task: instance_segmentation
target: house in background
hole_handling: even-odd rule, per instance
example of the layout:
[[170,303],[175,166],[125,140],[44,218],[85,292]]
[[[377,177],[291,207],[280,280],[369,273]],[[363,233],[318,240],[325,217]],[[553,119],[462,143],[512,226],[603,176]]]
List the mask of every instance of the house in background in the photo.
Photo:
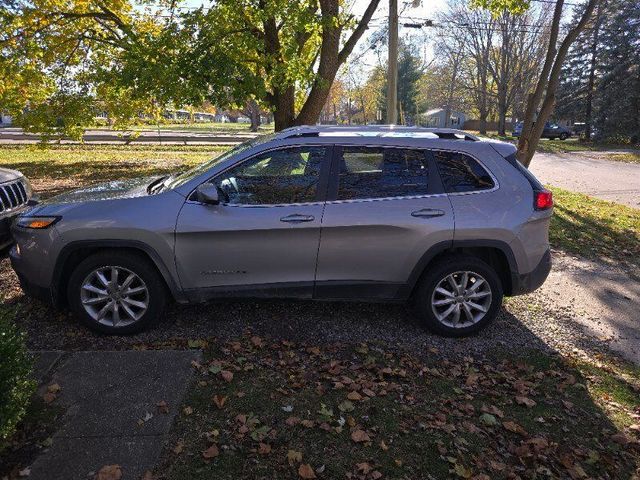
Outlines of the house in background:
[[12,117],[9,116],[2,113],[0,113],[0,125],[5,126],[11,125],[12,123]]
[[418,122],[420,126],[435,128],[451,128],[462,129],[466,119],[466,115],[461,112],[450,110],[450,120],[447,125],[446,118],[447,113],[446,109],[440,108],[436,108],[423,113],[418,116]]

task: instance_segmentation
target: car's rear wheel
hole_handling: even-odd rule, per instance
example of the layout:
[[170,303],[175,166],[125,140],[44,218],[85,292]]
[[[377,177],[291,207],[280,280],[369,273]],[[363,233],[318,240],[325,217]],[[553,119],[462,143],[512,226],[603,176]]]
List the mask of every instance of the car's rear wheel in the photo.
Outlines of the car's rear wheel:
[[153,265],[144,257],[127,252],[112,251],[91,255],[80,263],[72,273],[68,286],[68,298],[71,309],[83,324],[96,331],[109,334],[128,334],[141,331],[158,320],[163,313],[166,303],[166,290],[162,279]]
[[568,138],[568,134],[566,133],[562,133],[559,138],[563,141],[567,139]]
[[414,302],[419,316],[426,327],[435,332],[447,336],[464,336],[477,332],[488,324],[497,314],[502,302],[503,288],[497,272],[489,265],[477,257],[465,256],[448,257],[436,263],[426,272],[417,288]]

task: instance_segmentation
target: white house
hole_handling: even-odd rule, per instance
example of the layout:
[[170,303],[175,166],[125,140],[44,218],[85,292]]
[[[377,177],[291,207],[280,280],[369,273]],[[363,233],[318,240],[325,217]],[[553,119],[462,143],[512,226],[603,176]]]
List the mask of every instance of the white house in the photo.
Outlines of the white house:
[[450,120],[447,126],[446,117],[446,109],[440,108],[429,110],[419,115],[418,122],[421,126],[437,128],[455,128],[462,129],[466,119],[466,115],[464,113],[455,111],[450,111]]
[[4,126],[13,124],[12,123],[12,117],[9,116],[4,114],[0,113],[0,125]]

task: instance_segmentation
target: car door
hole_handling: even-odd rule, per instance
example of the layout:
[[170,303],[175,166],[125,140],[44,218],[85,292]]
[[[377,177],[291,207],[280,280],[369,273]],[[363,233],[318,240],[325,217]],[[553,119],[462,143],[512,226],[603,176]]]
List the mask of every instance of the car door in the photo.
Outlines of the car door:
[[328,170],[329,148],[321,146],[299,146],[276,149],[259,154],[219,174],[210,181],[217,186],[221,200],[220,205],[202,205],[192,198],[186,202],[177,219],[175,256],[182,286],[188,291],[198,290],[201,296],[218,291],[273,294],[311,296],[315,272]]
[[325,207],[316,279],[315,295],[319,297],[340,298],[386,298],[400,295],[412,272],[424,254],[433,246],[444,248],[452,243],[454,228],[454,217],[449,199],[444,193],[430,152],[420,149],[389,147],[344,146],[335,147],[329,197]]

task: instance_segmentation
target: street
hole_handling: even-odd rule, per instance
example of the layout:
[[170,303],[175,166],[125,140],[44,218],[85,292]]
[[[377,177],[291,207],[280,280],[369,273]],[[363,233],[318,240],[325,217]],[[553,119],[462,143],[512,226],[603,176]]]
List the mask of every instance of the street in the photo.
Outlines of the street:
[[534,156],[530,169],[542,183],[589,195],[640,209],[640,164],[606,160],[600,157],[603,152],[572,152],[559,154],[538,153]]

